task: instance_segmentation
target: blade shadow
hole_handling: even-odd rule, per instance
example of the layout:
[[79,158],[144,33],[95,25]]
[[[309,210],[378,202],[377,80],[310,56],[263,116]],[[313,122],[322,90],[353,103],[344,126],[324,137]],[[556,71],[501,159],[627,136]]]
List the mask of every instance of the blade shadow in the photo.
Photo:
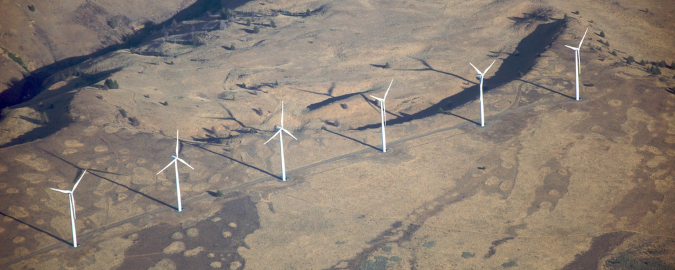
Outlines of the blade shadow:
[[49,232],[37,227],[30,224],[24,221],[14,217],[1,211],[0,210],[0,215],[13,219],[15,221],[25,225],[37,231],[45,234],[57,240],[69,245],[72,245],[72,242],[69,242]]
[[278,178],[278,176],[254,166],[240,161],[222,154],[203,147],[201,145],[195,144],[193,146],[201,149],[211,153],[228,159],[232,161],[253,169],[273,177]]
[[[75,182],[76,180],[81,174],[85,169],[80,167],[73,163],[57,155],[39,147],[35,147],[49,155],[58,159],[68,164],[77,169],[78,169],[78,173],[75,177]],[[91,172],[106,173],[104,174],[122,175],[122,174],[115,173],[104,171],[92,169],[91,170],[90,168],[86,170],[91,173]]]
[[[378,112],[379,112],[380,108],[379,107],[378,102],[376,99],[375,101],[371,100],[368,98],[363,94],[360,95],[370,104],[372,108]],[[397,117],[403,117],[402,115],[398,115],[390,111],[386,110],[384,111],[390,115]]]
[[323,129],[326,131],[333,134],[350,140],[361,144],[372,148],[376,150],[380,150],[381,149],[374,146],[358,140],[336,132],[327,129]]

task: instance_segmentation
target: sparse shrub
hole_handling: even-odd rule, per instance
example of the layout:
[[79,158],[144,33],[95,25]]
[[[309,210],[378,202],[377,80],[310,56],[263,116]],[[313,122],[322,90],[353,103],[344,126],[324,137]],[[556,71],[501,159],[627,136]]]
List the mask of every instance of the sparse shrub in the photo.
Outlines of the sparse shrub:
[[230,47],[230,50],[235,50],[235,46],[233,42]]
[[566,23],[569,19],[569,17],[566,12],[563,17],[563,19]]
[[600,37],[604,38],[605,36],[604,31],[601,31],[599,34]]
[[573,14],[578,15],[581,13],[579,11],[570,12]]
[[274,85],[277,86],[279,85],[278,81],[275,81]]
[[128,117],[128,119],[131,125],[135,127],[140,125],[140,121],[135,117]]
[[168,101],[163,101],[165,102],[158,102],[161,104],[165,106],[168,106]]
[[662,60],[659,64],[659,67],[666,67],[667,65],[667,63],[666,62]]
[[192,38],[192,43],[194,46],[198,46],[203,44],[204,42],[204,40],[200,37],[197,35],[193,35]]
[[28,9],[32,12],[35,12],[35,6],[33,5],[28,5]]
[[311,13],[310,9],[307,9],[304,15],[305,16],[310,16],[311,14]]
[[638,63],[643,66],[646,65],[646,61],[644,60],[642,60]]
[[115,80],[110,79],[106,79],[104,83],[105,86],[109,89],[118,89],[119,87],[118,82]]
[[241,83],[240,86],[242,88],[247,88],[246,84],[245,83]]
[[650,73],[654,75],[660,75],[662,74],[660,68],[658,66],[652,65],[648,71]]
[[326,126],[322,126],[321,129],[322,130],[327,130]]
[[609,41],[605,41],[605,43],[604,44],[609,47],[610,45]]
[[276,28],[277,27],[274,21],[275,20],[271,20],[270,22],[270,26],[273,28]]
[[251,26],[251,19],[250,18],[248,19],[247,20],[246,26]]
[[671,70],[672,69],[675,69],[675,61],[672,61],[670,65]]
[[384,66],[383,67],[383,68],[388,69],[390,68],[390,65],[387,61]]
[[612,53],[610,53],[614,56],[618,56],[617,55],[616,51],[612,51]]
[[627,64],[631,64],[636,62],[633,56],[629,56],[626,60],[626,62]]
[[255,26],[253,30],[253,33],[259,33],[260,31],[259,27],[257,26]]
[[217,190],[216,194],[214,195],[217,197],[223,197],[224,195],[222,191],[221,190]]

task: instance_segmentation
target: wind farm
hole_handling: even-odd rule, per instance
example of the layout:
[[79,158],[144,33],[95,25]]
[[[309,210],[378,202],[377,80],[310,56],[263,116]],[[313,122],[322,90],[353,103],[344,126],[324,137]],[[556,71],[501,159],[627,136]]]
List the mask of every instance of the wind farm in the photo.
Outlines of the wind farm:
[[[675,85],[674,51],[675,33],[674,8],[657,1],[578,2],[560,1],[535,2],[522,0],[477,2],[399,1],[170,1],[64,3],[60,1],[4,5],[0,23],[1,85],[18,89],[10,97],[27,100],[3,108],[0,124],[0,269],[604,269],[630,269],[636,263],[666,270],[675,267],[673,242],[675,170],[675,96],[668,89]],[[70,203],[63,191],[73,191],[78,203]]]

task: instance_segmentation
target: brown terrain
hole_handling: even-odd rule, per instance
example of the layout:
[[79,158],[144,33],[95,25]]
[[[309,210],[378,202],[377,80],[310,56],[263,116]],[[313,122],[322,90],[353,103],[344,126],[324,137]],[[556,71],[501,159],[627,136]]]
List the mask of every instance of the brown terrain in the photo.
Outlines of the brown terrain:
[[[242,1],[90,1],[35,3],[3,1],[0,19],[1,79],[5,84],[0,137],[0,269],[604,269],[675,269],[675,69],[675,5],[666,0],[568,1],[510,1],[258,0]],[[157,175],[174,153],[176,130],[180,130],[180,156],[195,169],[179,165],[183,211],[176,212],[175,176],[172,167]],[[75,192],[79,247],[73,249],[67,196],[49,188],[70,189],[84,169],[89,169]],[[264,144],[278,126],[284,101],[284,125],[298,140],[285,136],[284,151],[289,182],[280,182],[279,139]],[[382,153],[379,106],[370,95],[381,97],[394,79],[387,100],[387,153]],[[486,127],[480,127],[477,77],[469,61],[482,70],[497,60],[484,77]],[[577,46],[587,27],[588,31],[581,50],[580,101],[574,101],[574,52],[563,45]],[[221,12],[223,6],[237,15],[229,22]],[[107,89],[105,79],[118,81],[119,89]],[[658,75],[646,72],[665,60]],[[23,58],[25,68],[8,56]],[[646,63],[626,63],[629,56]]]

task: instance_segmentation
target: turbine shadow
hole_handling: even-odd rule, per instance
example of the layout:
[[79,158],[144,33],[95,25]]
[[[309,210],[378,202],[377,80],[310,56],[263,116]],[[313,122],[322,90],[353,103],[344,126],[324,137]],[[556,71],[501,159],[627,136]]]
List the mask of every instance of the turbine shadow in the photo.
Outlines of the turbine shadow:
[[270,173],[257,167],[251,165],[240,161],[222,154],[203,147],[202,146],[197,144],[193,144],[193,146],[216,155],[229,159],[231,161],[238,163],[247,167],[251,168],[268,175],[276,178],[280,178],[278,176]]
[[457,117],[466,121],[469,122],[473,123],[479,126],[480,126],[480,123],[474,120],[469,119],[465,117],[455,114],[450,111],[445,111],[445,114]]
[[[114,173],[103,171],[91,169],[87,169],[87,172],[92,175],[123,187],[128,189],[130,191],[145,197],[155,202],[171,208],[177,209],[177,208],[167,203],[153,197],[123,184],[114,181],[99,174],[106,174],[121,175],[123,174]],[[46,150],[37,147],[42,151],[70,165],[76,168],[81,171],[85,168],[81,168],[74,164]],[[82,173],[78,173],[79,176]]]
[[372,148],[376,150],[381,150],[381,149],[374,146],[358,140],[336,132],[327,129],[323,129],[326,131],[333,134],[350,140],[361,144]]
[[575,97],[570,96],[554,90],[540,85],[532,82],[521,79],[518,79],[518,80],[532,85],[546,90],[559,95],[572,99],[575,99]]
[[443,71],[438,70],[429,65],[425,60],[413,57],[409,57],[416,60],[417,60],[423,64],[426,68],[420,69],[397,69],[395,70],[410,71],[433,71],[447,75],[453,76],[457,78],[470,83],[477,84],[477,83],[455,74]]
[[178,210],[179,209],[175,206],[169,204],[153,197],[123,184],[116,182],[115,181],[95,173],[89,173],[92,175],[97,177],[108,181],[114,184],[116,184],[125,188],[134,193],[138,194],[151,200],[157,203],[165,206],[170,208]]
[[72,242],[69,242],[49,232],[37,227],[30,224],[26,222],[12,216],[1,211],[0,210],[0,215],[13,219],[15,221],[25,225],[37,231],[45,234],[57,240],[69,245],[72,245]]
[[328,105],[337,102],[347,99],[353,96],[360,95],[374,91],[374,89],[372,90],[368,90],[366,91],[347,94],[335,97],[332,97],[327,99],[307,106],[307,109],[311,111]]

